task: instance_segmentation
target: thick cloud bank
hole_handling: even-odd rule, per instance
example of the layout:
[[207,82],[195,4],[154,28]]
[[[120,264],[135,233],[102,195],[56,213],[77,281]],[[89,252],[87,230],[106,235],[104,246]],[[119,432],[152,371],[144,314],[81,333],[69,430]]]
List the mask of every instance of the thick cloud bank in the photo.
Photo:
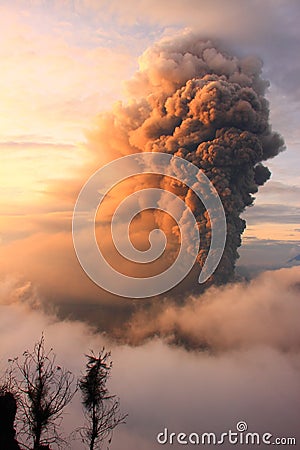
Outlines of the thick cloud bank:
[[[142,338],[148,337],[148,341],[138,346],[120,345],[110,342],[109,338],[98,334],[80,322],[61,322],[36,310],[37,299],[30,303],[32,296],[30,286],[21,286],[11,280],[1,284],[0,329],[1,367],[5,366],[7,358],[21,354],[25,348],[32,348],[33,344],[45,330],[47,344],[53,347],[58,356],[58,363],[79,374],[83,367],[85,353],[92,348],[96,350],[104,345],[112,350],[113,367],[110,385],[112,391],[120,396],[122,409],[130,414],[126,423],[115,432],[111,448],[115,450],[138,448],[145,450],[160,448],[156,441],[157,434],[167,427],[170,432],[202,433],[212,431],[218,433],[234,430],[237,422],[242,420],[246,421],[251,432],[271,433],[274,437],[295,436],[299,439],[298,430],[300,379],[300,362],[299,358],[300,336],[298,324],[299,311],[299,267],[271,272],[266,272],[248,284],[234,284],[221,288],[211,288],[197,300],[190,298],[183,307],[167,305],[154,315],[153,311],[146,317],[139,316],[131,330],[131,337],[141,342]],[[66,434],[81,422],[79,397],[75,397],[63,424]],[[208,349],[203,351],[186,350],[182,347],[167,345],[173,340],[175,334],[196,347],[204,343]],[[70,448],[77,450],[82,449],[81,442],[74,441]],[[164,339],[157,338],[149,339],[150,334],[165,335]],[[178,444],[165,448],[182,448]],[[223,445],[228,450],[233,446]]]
[[210,287],[202,296],[188,298],[182,305],[175,304],[172,300],[166,299],[164,303],[154,306],[146,312],[137,313],[130,324],[129,333],[130,341],[137,343],[156,335],[167,337],[171,342],[181,342],[190,347],[203,347],[215,352],[243,349],[263,345],[270,346],[282,351],[300,351],[300,332],[298,318],[300,314],[299,294],[300,290],[299,281],[300,271],[299,267],[275,271],[265,272],[251,281],[232,284],[221,287]]

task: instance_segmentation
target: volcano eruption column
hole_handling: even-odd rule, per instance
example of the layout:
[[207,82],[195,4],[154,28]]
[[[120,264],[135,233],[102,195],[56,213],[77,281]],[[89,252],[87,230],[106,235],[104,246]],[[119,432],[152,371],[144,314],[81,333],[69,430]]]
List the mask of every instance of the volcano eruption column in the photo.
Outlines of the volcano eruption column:
[[[220,195],[226,215],[227,225],[227,240],[225,250],[219,266],[213,277],[214,283],[224,283],[232,278],[243,231],[246,225],[240,214],[255,201],[253,195],[270,178],[270,171],[261,162],[277,155],[284,147],[284,142],[280,135],[272,131],[269,122],[269,105],[264,95],[269,83],[261,77],[262,63],[257,57],[238,58],[227,53],[208,40],[201,40],[198,36],[189,34],[172,39],[164,39],[146,51],[140,59],[140,69],[128,84],[130,100],[127,104],[118,103],[113,111],[102,117],[102,134],[109,128],[109,136],[105,135],[105,144],[111,150],[111,154],[118,152],[125,154],[139,152],[167,152],[184,158],[198,166],[208,177]],[[201,244],[198,260],[202,267],[208,252],[211,234],[209,216],[202,206],[186,186],[177,186],[177,194],[184,199],[192,210],[199,225]],[[167,190],[171,180],[164,179],[161,186]]]

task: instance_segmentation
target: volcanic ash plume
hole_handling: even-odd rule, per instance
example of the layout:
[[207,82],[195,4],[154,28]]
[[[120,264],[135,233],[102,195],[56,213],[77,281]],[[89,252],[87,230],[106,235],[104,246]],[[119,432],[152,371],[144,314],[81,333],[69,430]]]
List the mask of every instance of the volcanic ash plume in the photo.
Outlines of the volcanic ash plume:
[[[233,275],[235,262],[238,257],[237,249],[241,244],[241,237],[246,225],[240,214],[255,201],[253,195],[270,178],[270,171],[261,162],[277,155],[284,147],[283,139],[277,134],[273,132],[269,123],[269,104],[264,95],[269,83],[261,78],[262,62],[256,57],[239,58],[229,54],[208,40],[202,40],[197,36],[189,34],[172,39],[164,39],[145,52],[140,59],[140,69],[128,84],[130,100],[127,104],[118,103],[113,111],[102,118],[101,125],[102,131],[98,132],[97,140],[105,138],[105,144],[111,155],[141,152],[164,152],[176,155],[186,159],[200,168],[212,182],[219,194],[224,206],[227,222],[227,240],[224,254],[220,264],[213,278],[213,282],[222,283],[228,281]],[[202,267],[210,246],[211,228],[208,214],[189,189],[183,186],[172,187],[180,197],[184,198],[195,215],[199,225],[201,244],[198,260]],[[161,186],[167,189],[170,184],[170,179],[164,179]],[[102,134],[109,128],[109,136]]]

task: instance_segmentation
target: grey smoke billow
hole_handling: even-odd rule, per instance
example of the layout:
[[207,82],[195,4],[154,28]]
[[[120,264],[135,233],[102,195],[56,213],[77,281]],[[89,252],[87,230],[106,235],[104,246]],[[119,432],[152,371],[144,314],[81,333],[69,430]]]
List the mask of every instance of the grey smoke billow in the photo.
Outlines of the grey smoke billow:
[[[188,33],[171,39],[163,39],[145,52],[140,59],[140,69],[128,84],[130,100],[127,104],[119,103],[108,119],[110,124],[110,132],[115,142],[110,141],[109,146],[118,145],[120,153],[141,152],[167,152],[184,158],[198,166],[208,177],[217,189],[224,206],[227,222],[227,240],[224,254],[219,266],[211,280],[215,283],[223,283],[233,278],[235,263],[238,257],[238,248],[241,244],[241,236],[247,223],[239,216],[246,207],[252,205],[259,186],[264,184],[270,177],[270,171],[262,162],[277,155],[284,147],[284,141],[278,133],[272,131],[269,121],[269,105],[265,95],[269,83],[262,78],[262,61],[256,57],[239,58],[228,53],[210,40],[201,40],[198,35]],[[173,191],[186,200],[194,213],[198,222],[201,238],[201,246],[198,258],[199,264],[203,266],[210,245],[211,226],[207,212],[185,186],[173,187]],[[162,187],[167,188],[169,180],[162,180]],[[116,140],[115,134],[122,136]]]

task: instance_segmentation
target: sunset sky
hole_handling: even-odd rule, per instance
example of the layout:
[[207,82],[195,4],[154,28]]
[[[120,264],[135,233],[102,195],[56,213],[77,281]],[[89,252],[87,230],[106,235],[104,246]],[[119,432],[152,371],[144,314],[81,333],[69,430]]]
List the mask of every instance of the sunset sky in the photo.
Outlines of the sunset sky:
[[[126,98],[125,82],[138,69],[138,58],[147,47],[163,36],[175,34],[184,28],[190,28],[223,42],[233,51],[242,55],[255,54],[264,61],[264,74],[271,84],[268,94],[271,105],[271,121],[273,128],[284,136],[287,151],[268,163],[273,177],[259,192],[255,206],[245,213],[249,226],[244,236],[245,250],[252,240],[262,239],[274,248],[281,244],[282,254],[276,252],[276,257],[285,259],[298,253],[299,227],[299,200],[300,185],[298,169],[299,159],[299,64],[298,52],[299,36],[298,27],[299,9],[296,2],[265,2],[258,7],[253,1],[245,5],[237,1],[229,1],[223,9],[222,2],[176,1],[170,8],[168,2],[148,2],[38,1],[1,2],[1,117],[0,131],[1,161],[1,245],[34,234],[34,224],[38,220],[43,221],[54,215],[60,222],[69,212],[48,195],[49,186],[53,181],[70,179],[87,161],[86,132],[92,128],[98,112],[111,108],[113,102]],[[248,260],[246,250],[241,253]]]
[[[300,254],[300,126],[300,30],[300,6],[297,0],[242,1],[238,0],[0,0],[0,118],[0,309],[0,351],[0,364],[13,352],[21,352],[20,344],[31,345],[44,327],[71,367],[79,368],[75,356],[61,337],[71,332],[83,354],[89,345],[115,345],[116,371],[112,386],[125,401],[125,409],[131,409],[132,419],[127,430],[121,432],[113,450],[121,450],[120,442],[127,442],[123,450],[160,448],[151,443],[151,437],[168,423],[162,423],[179,405],[173,400],[180,376],[189,380],[195,390],[202,375],[209,389],[200,388],[208,409],[205,424],[208,430],[218,408],[216,423],[222,429],[227,404],[233,391],[236,396],[226,425],[246,414],[255,423],[255,411],[261,408],[260,398],[271,380],[262,415],[268,428],[277,426],[280,433],[296,431],[294,418],[300,412],[295,392],[299,392],[299,357],[300,339],[295,318],[299,311],[298,295],[293,286],[299,281],[299,270],[287,261]],[[271,82],[266,94],[270,104],[270,121],[272,128],[283,136],[286,150],[266,163],[272,173],[271,179],[256,194],[255,205],[248,208],[242,216],[247,222],[238,264],[242,274],[251,275],[270,268],[283,270],[264,273],[244,290],[234,283],[216,295],[212,290],[200,305],[191,297],[183,307],[172,303],[162,312],[159,321],[155,315],[136,315],[130,324],[131,343],[141,343],[141,347],[119,346],[111,343],[80,322],[56,322],[57,308],[62,306],[59,316],[85,320],[105,329],[110,320],[122,330],[123,319],[127,319],[131,306],[124,301],[102,293],[85,275],[76,259],[72,243],[71,224],[74,205],[80,189],[95,170],[118,155],[106,151],[105,133],[117,144],[123,140],[98,115],[106,111],[120,112],[120,102],[130,101],[134,86],[133,76],[138,71],[143,72],[148,63],[146,50],[165,38],[178,38],[193,33],[212,40],[239,57],[254,55],[263,61],[262,77]],[[181,348],[171,349],[164,340],[155,339],[144,344],[148,336],[180,332],[193,345],[212,344],[214,358],[207,353],[199,358]],[[147,354],[160,363],[166,380],[171,372],[170,387],[161,382],[160,373],[151,367]],[[291,416],[290,425],[286,428],[271,416],[274,408]],[[216,374],[222,372],[229,388],[218,391],[220,402],[211,399],[221,381]],[[188,419],[177,411],[169,424],[189,427]],[[128,361],[133,365],[137,359],[137,366],[133,378],[126,371],[125,382],[121,375]],[[194,427],[198,405],[189,391]],[[152,399],[156,396],[166,396],[162,411]],[[126,397],[127,385],[138,387],[132,399]],[[183,358],[189,369],[181,367],[178,375],[173,375]],[[140,381],[145,376],[150,388],[144,391]],[[243,304],[239,300],[247,293],[251,302]],[[282,402],[273,393],[282,387]],[[245,379],[250,389],[244,392],[241,379]],[[139,398],[145,399],[139,418]],[[280,302],[284,297],[288,305],[286,311]],[[194,319],[195,310],[201,319],[198,324]],[[275,285],[277,291],[274,298],[270,293]],[[258,320],[256,314],[260,307],[263,311]],[[184,396],[180,393],[178,402],[184,402]],[[153,379],[146,376],[154,370]],[[103,304],[103,310],[93,309]],[[155,420],[156,409],[161,410]],[[290,329],[287,337],[283,331]]]

